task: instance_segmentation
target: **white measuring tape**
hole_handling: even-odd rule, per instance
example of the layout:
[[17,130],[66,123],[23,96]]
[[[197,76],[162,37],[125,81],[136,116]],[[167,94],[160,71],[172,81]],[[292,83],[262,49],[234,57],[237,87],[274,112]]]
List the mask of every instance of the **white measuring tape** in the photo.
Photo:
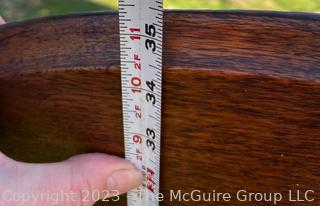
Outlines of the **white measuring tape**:
[[121,53],[121,71],[122,93],[123,115],[125,146],[125,154],[126,158],[135,164],[138,169],[140,169],[144,176],[143,184],[137,189],[128,192],[127,197],[129,206],[152,206],[159,205],[158,199],[160,170],[160,143],[161,121],[161,98],[162,76],[162,39],[163,17],[163,4],[162,0],[119,0],[120,47]]

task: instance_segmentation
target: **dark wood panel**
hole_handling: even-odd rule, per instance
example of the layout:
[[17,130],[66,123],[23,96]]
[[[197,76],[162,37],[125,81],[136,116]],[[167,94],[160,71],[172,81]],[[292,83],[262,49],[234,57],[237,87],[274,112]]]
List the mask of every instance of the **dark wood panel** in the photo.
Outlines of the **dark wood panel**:
[[[196,202],[169,202],[169,190],[181,190],[187,192],[196,189],[206,192],[230,192],[234,197],[236,190],[243,189],[253,192],[282,192],[286,199],[288,189],[312,189],[319,193],[320,143],[320,38],[320,16],[312,14],[262,12],[166,12],[165,19],[162,132],[161,181],[161,190],[168,198],[160,205],[194,205]],[[97,151],[120,155],[124,153],[122,131],[118,27],[117,15],[113,13],[97,13],[72,16],[54,17],[0,26],[0,150],[18,160],[37,162],[59,161],[75,154]],[[265,202],[240,202],[232,198],[232,205],[266,205]],[[317,205],[317,201],[309,203],[301,202],[294,205]],[[285,199],[278,205],[293,205]],[[201,202],[200,205],[212,205],[212,202]],[[219,202],[218,205],[230,204],[230,202]]]

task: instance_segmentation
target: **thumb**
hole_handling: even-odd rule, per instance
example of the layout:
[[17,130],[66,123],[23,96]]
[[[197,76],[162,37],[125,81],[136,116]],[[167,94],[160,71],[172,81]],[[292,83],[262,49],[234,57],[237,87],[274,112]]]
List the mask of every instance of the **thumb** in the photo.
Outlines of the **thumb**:
[[[96,153],[94,154],[89,154],[79,155],[71,158],[64,163],[71,166],[69,167],[73,168],[73,177],[81,175],[80,179],[83,178],[90,188],[94,188],[100,190],[116,190],[121,193],[125,193],[131,189],[138,187],[141,183],[142,179],[142,175],[135,167],[131,162],[115,156],[108,155]],[[77,182],[81,184],[81,181]]]
[[4,19],[0,16],[0,25],[2,24],[6,24],[5,23]]
[[[0,206],[13,205],[32,205],[36,206],[57,205],[65,206],[66,205],[92,205],[98,199],[120,194],[137,187],[141,184],[142,178],[141,173],[128,161],[118,157],[104,154],[94,153],[75,156],[65,161],[57,163],[39,164],[34,164],[18,162],[0,154],[0,185],[6,185],[6,188],[0,188],[0,193],[2,193],[2,197],[0,197]],[[58,203],[56,196],[54,200],[49,198],[53,194],[61,194]],[[23,194],[23,199],[16,198],[18,194]],[[10,194],[15,194],[15,198],[10,198]],[[43,193],[47,195],[38,195]],[[93,198],[93,193],[95,193],[95,197]],[[68,194],[72,195],[71,199]]]

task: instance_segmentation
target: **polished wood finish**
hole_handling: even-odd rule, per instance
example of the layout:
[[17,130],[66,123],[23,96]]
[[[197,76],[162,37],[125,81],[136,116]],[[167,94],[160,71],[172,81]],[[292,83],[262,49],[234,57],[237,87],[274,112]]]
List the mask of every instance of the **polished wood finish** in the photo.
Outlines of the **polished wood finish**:
[[[214,205],[265,205],[265,202],[238,202],[234,195],[240,188],[252,192],[283,192],[284,198],[279,205],[292,205],[287,199],[289,189],[314,189],[319,199],[320,178],[320,20],[320,16],[315,14],[235,11],[205,12],[175,12],[166,12],[164,19],[164,56],[161,167],[161,190],[167,198],[160,205],[212,205],[214,202],[170,202],[168,194],[170,190],[182,189],[185,193],[197,189],[207,192],[230,192],[233,196],[231,202],[220,202]],[[0,27],[0,150],[18,160],[31,162],[49,162],[62,160],[76,154],[88,152],[104,152],[124,156],[122,129],[119,54],[118,17],[113,13],[93,13],[87,14],[45,18],[19,23],[8,24]],[[294,205],[317,205],[316,201],[309,203],[301,202]],[[126,205],[123,200],[120,205]]]

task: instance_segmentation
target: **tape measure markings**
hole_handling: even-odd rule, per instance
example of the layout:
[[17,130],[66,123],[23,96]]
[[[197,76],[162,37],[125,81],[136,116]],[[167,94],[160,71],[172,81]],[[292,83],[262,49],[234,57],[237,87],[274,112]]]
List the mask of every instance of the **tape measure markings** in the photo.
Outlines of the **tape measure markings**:
[[159,205],[157,197],[159,190],[160,160],[160,143],[161,121],[162,55],[162,33],[163,3],[159,0],[119,0],[119,14],[120,48],[121,72],[122,95],[123,123],[125,142],[125,152],[126,158],[135,164],[142,172],[144,176],[144,182],[141,187],[135,190],[131,191],[127,194],[129,206],[154,206]]

